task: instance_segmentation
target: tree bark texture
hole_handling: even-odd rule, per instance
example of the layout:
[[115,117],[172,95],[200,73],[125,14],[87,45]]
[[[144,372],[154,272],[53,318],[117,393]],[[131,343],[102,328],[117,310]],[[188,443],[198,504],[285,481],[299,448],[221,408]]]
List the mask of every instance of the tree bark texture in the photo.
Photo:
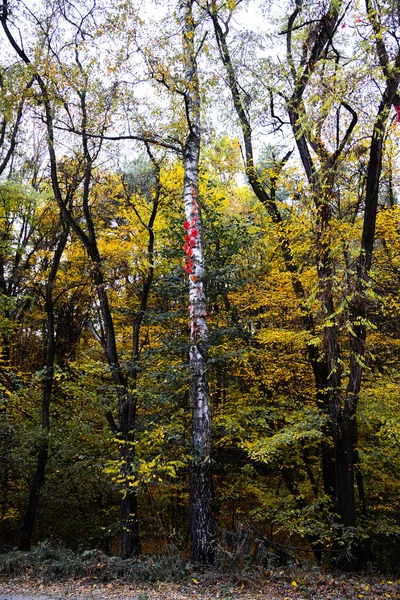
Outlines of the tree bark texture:
[[192,416],[192,440],[190,472],[190,523],[191,557],[192,561],[204,564],[212,564],[214,559],[215,529],[211,465],[211,413],[207,374],[207,348],[208,338],[206,297],[204,283],[204,246],[198,184],[200,145],[200,97],[194,40],[195,36],[195,29],[192,0],[185,0],[180,3],[181,19],[183,30],[183,50],[186,85],[185,100],[188,128],[188,133],[184,150],[184,197],[186,241],[185,245],[186,257],[185,269],[189,277],[190,349],[189,353],[190,369],[190,393]]

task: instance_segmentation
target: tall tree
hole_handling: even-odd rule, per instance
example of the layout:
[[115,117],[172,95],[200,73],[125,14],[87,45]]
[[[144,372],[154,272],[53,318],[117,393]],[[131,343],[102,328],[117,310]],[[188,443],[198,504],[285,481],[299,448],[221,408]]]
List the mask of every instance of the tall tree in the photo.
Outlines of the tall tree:
[[[286,29],[287,67],[285,76],[290,82],[291,93],[280,91],[307,179],[316,214],[316,237],[315,242],[319,295],[325,320],[320,349],[311,343],[307,345],[308,356],[314,373],[317,405],[329,421],[328,433],[333,443],[323,441],[322,456],[325,493],[329,494],[346,533],[348,553],[343,554],[343,565],[352,568],[363,560],[359,543],[353,535],[356,527],[355,474],[358,468],[357,439],[357,399],[359,394],[366,335],[366,281],[371,262],[382,159],[383,140],[391,104],[396,103],[398,80],[396,73],[398,57],[396,52],[391,62],[382,37],[382,27],[377,17],[377,13],[367,2],[367,8],[377,42],[377,52],[386,84],[373,127],[365,195],[365,207],[359,264],[354,282],[354,295],[346,313],[351,333],[347,384],[344,384],[343,351],[340,347],[340,336],[335,295],[335,268],[331,245],[333,232],[331,223],[337,187],[338,166],[350,144],[357,121],[357,112],[344,97],[333,100],[334,92],[327,83],[320,92],[324,101],[313,121],[307,110],[308,99],[314,84],[314,77],[319,64],[321,80],[325,76],[326,62],[329,58],[338,70],[330,76],[337,78],[341,57],[333,40],[345,13],[340,2],[333,2],[319,14],[314,14],[311,7],[297,0],[293,11],[289,16]],[[292,274],[293,289],[303,308],[303,326],[314,335],[317,327],[315,317],[307,306],[306,294],[299,275],[299,267],[293,257],[290,238],[285,231],[284,222],[276,198],[276,183],[281,169],[289,157],[289,152],[276,167],[270,178],[270,188],[266,189],[258,176],[254,163],[253,142],[253,131],[248,110],[248,98],[239,80],[228,45],[229,24],[233,13],[229,8],[224,17],[216,3],[212,2],[206,6],[212,20],[221,58],[225,68],[234,106],[243,134],[246,172],[253,191],[268,211],[279,232],[281,249],[287,270]],[[335,101],[347,112],[348,117],[337,117],[336,148],[331,152],[324,146],[322,128]],[[270,91],[272,119],[277,118],[281,127],[284,121],[275,114],[273,87],[268,81],[264,84]],[[364,497],[361,475],[358,469],[357,477],[360,499]],[[295,46],[294,33],[303,30],[301,42],[297,37]],[[339,129],[345,129],[341,138]]]
[[184,247],[187,255],[185,267],[189,280],[190,349],[189,353],[190,367],[190,395],[192,414],[192,441],[190,471],[190,521],[191,557],[193,561],[205,564],[212,564],[214,560],[215,532],[211,463],[211,413],[207,374],[207,348],[208,340],[207,311],[205,289],[204,241],[199,194],[199,165],[201,134],[200,127],[200,92],[196,57],[195,34],[196,26],[193,12],[194,0],[182,0],[180,4],[180,13],[183,41],[183,61],[185,85],[184,97],[187,123],[187,135],[184,147],[184,204],[186,219],[184,226],[186,233]]
[[[93,17],[96,7],[90,6],[83,15],[72,6],[59,5],[61,18],[67,19],[72,32],[73,66],[63,60],[58,48],[52,45],[51,27],[57,32],[57,24],[48,23],[49,28],[41,32],[47,60],[41,65],[32,62],[21,45],[16,40],[9,26],[10,9],[8,1],[4,0],[2,5],[1,22],[7,38],[21,60],[33,71],[35,81],[38,87],[46,126],[52,190],[64,220],[85,247],[92,263],[92,274],[99,304],[100,330],[91,329],[102,346],[108,362],[117,398],[118,418],[116,423],[110,410],[106,415],[113,431],[118,438],[119,453],[126,486],[121,498],[120,509],[120,552],[122,559],[141,554],[136,489],[129,484],[132,474],[135,453],[134,444],[137,404],[137,395],[134,383],[136,379],[140,327],[147,304],[153,274],[152,251],[154,240],[152,228],[158,207],[159,191],[155,193],[154,204],[146,228],[149,234],[150,271],[144,283],[141,308],[133,326],[133,342],[131,368],[127,374],[121,364],[103,260],[100,252],[91,195],[94,182],[95,166],[103,145],[104,133],[107,128],[115,97],[115,84],[109,89],[96,88],[99,82],[81,63],[81,47],[90,36],[89,31],[91,27],[97,28]],[[59,156],[57,144],[57,127],[62,125],[67,122],[66,130],[78,135],[80,147],[72,159]],[[73,92],[75,105],[64,97],[65,122],[57,112],[56,106],[61,94],[58,84],[49,73],[54,69],[65,83],[67,94]],[[103,106],[95,106],[98,99]],[[99,133],[91,135],[93,128]]]

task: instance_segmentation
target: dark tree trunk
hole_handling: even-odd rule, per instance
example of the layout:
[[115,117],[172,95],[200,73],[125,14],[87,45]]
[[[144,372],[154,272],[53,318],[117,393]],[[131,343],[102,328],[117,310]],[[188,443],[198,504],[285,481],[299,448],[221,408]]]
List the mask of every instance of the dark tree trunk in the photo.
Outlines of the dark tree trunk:
[[[135,490],[128,490],[125,496],[121,499],[120,506],[120,558],[125,559],[140,556],[142,551],[139,528],[138,509],[137,494]],[[131,460],[133,458],[129,456],[127,460]]]
[[[45,474],[48,457],[48,440],[44,438],[39,447],[35,474],[30,486],[30,490],[28,502],[25,510],[23,522],[21,530],[19,546],[20,550],[28,551],[31,547],[33,532],[36,519],[37,510],[39,505],[40,494],[45,480]],[[43,436],[47,435],[43,432]]]
[[68,232],[65,228],[60,235],[54,255],[51,268],[46,287],[45,298],[47,317],[47,349],[42,401],[41,436],[35,473],[31,482],[28,502],[26,507],[21,530],[19,546],[21,550],[30,550],[35,522],[41,493],[45,480],[45,476],[48,457],[50,424],[50,411],[54,374],[54,363],[56,351],[54,316],[54,303],[52,294],[59,265],[68,237]]
[[[141,326],[146,312],[151,288],[154,277],[154,248],[155,238],[153,229],[160,202],[161,187],[159,167],[148,146],[147,148],[149,156],[153,163],[156,182],[152,209],[148,223],[141,222],[148,232],[147,258],[150,266],[143,283],[141,294],[140,308],[134,319],[132,338],[132,357],[130,373],[130,394],[123,398],[120,408],[120,416],[118,429],[124,443],[120,446],[120,456],[122,460],[125,474],[128,479],[133,473],[132,467],[135,455],[134,450],[134,431],[136,423],[136,390],[139,367]],[[141,545],[139,529],[137,490],[129,487],[126,493],[121,500],[120,509],[120,557],[125,559],[141,555]]]
[[118,425],[114,423],[113,418],[109,415],[113,431],[119,441],[119,454],[122,464],[121,470],[126,482],[126,488],[122,495],[120,503],[120,555],[124,560],[141,554],[141,547],[139,531],[137,492],[129,484],[133,470],[133,465],[135,458],[134,435],[135,431],[137,400],[135,390],[136,380],[133,381],[133,389],[129,390],[129,383],[120,366],[118,357],[114,327],[112,316],[105,287],[100,258],[96,247],[92,243],[90,255],[95,265],[94,276],[99,300],[102,324],[104,334],[100,339],[108,361],[118,397],[118,410],[119,418]]
[[211,565],[214,563],[215,545],[215,524],[213,504],[213,495],[211,462],[206,462],[203,460],[196,461],[195,459],[191,461],[190,470],[190,528],[191,550],[191,560],[205,565]]

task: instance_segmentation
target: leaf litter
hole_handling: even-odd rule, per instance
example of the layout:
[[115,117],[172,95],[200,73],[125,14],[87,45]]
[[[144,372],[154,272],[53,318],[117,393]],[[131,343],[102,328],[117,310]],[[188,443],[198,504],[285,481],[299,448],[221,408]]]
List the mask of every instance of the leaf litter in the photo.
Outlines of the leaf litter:
[[97,582],[92,578],[71,579],[64,581],[46,583],[38,579],[3,577],[0,581],[0,600],[60,600],[230,600],[355,600],[360,599],[371,600],[400,599],[400,581],[368,574],[329,573],[319,569],[298,569],[291,571],[268,571],[264,580],[234,585],[222,580],[209,582],[206,577],[199,576],[180,583],[160,582],[149,584],[123,583],[116,580],[109,582]]

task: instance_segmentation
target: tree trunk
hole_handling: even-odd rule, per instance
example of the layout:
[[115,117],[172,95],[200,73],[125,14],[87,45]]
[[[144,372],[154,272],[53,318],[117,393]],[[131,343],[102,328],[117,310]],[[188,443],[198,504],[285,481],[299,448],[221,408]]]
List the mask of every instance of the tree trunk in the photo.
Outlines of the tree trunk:
[[128,485],[131,478],[135,456],[134,438],[136,421],[136,409],[137,399],[134,387],[136,382],[133,382],[133,390],[129,391],[129,385],[119,363],[113,320],[105,287],[100,258],[96,247],[92,246],[91,258],[95,264],[94,276],[97,289],[104,335],[100,340],[104,349],[118,396],[118,409],[119,421],[117,426],[110,414],[110,418],[113,430],[119,441],[119,454],[122,465],[121,469],[127,483],[120,502],[120,555],[124,560],[141,554],[141,544],[140,540],[137,499],[137,491]]
[[43,390],[42,403],[41,438],[39,447],[35,474],[31,482],[28,502],[25,511],[21,532],[19,546],[21,550],[30,550],[34,527],[40,498],[40,494],[44,484],[48,456],[50,424],[50,407],[54,376],[54,363],[56,351],[54,316],[54,304],[52,296],[53,289],[59,265],[68,237],[68,232],[66,229],[62,232],[56,248],[46,288],[45,298],[47,317],[47,342],[46,361]]
[[[137,494],[136,490],[128,487],[121,499],[120,504],[120,558],[127,559],[141,555],[141,545],[139,529],[138,509]],[[120,453],[120,457],[123,462],[123,467],[124,473],[128,476],[132,474],[132,462],[134,458],[134,453],[132,444],[133,440],[133,433],[129,431],[130,425],[132,421],[128,418],[121,418],[120,423],[128,428],[128,432],[125,436],[124,442],[121,446]]]
[[198,180],[200,145],[200,97],[194,41],[195,29],[192,0],[183,0],[180,5],[183,34],[183,45],[184,67],[186,79],[185,101],[188,126],[188,134],[184,150],[184,196],[186,241],[185,248],[187,255],[185,269],[189,276],[190,350],[189,354],[190,368],[190,393],[192,416],[192,440],[190,472],[190,522],[191,556],[192,561],[204,564],[212,564],[214,560],[215,530],[211,465],[211,414],[207,375],[207,350],[208,336],[206,302],[204,283],[204,245],[201,215],[198,194]]

